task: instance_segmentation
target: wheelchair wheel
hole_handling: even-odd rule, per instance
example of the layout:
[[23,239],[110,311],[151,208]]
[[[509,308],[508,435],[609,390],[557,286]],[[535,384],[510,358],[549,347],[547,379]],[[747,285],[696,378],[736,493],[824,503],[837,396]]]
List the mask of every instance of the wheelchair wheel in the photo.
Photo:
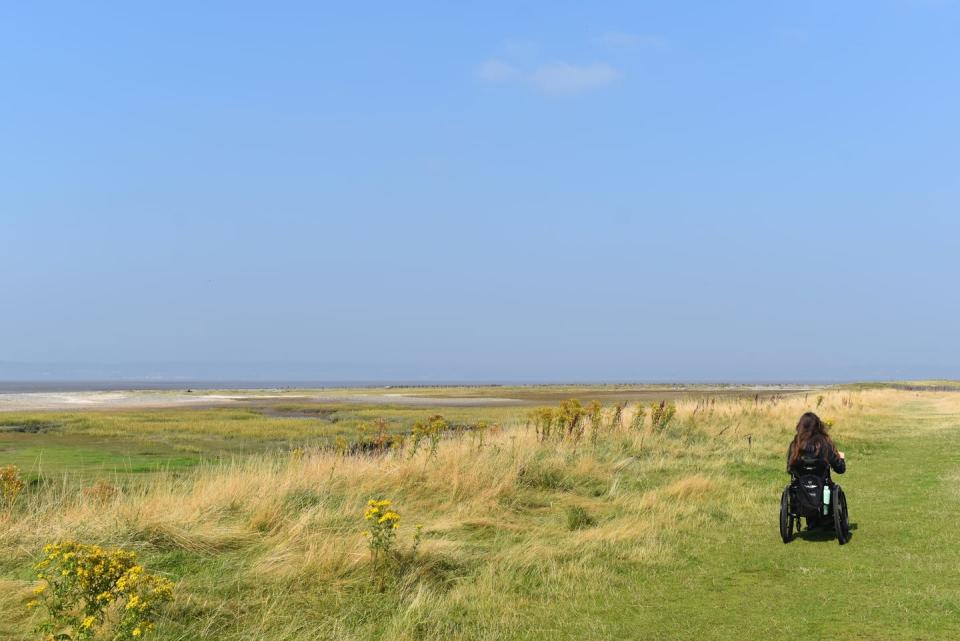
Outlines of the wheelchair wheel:
[[780,506],[780,531],[781,537],[784,543],[788,543],[793,539],[794,531],[795,519],[791,513],[790,508],[789,486],[783,490]]
[[833,510],[834,523],[838,542],[842,546],[850,540],[850,532],[846,499],[841,487],[837,484],[834,490],[835,496]]

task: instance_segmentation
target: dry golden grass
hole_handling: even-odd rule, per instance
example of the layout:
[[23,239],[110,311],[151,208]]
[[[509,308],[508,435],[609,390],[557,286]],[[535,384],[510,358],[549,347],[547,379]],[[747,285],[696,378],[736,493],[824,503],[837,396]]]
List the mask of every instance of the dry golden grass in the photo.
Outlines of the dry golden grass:
[[[486,610],[475,605],[499,600],[506,582],[527,581],[537,586],[537,598],[606,580],[610,554],[629,563],[664,565],[674,557],[678,537],[719,518],[741,520],[761,491],[736,473],[737,467],[765,466],[783,455],[799,414],[816,405],[816,394],[798,394],[776,399],[727,399],[708,404],[693,398],[677,403],[678,415],[666,430],[629,430],[633,408],[625,409],[622,429],[604,433],[599,439],[543,443],[521,421],[487,437],[483,448],[468,437],[444,439],[435,457],[395,452],[380,456],[343,457],[324,449],[307,450],[302,457],[259,456],[181,473],[158,474],[148,481],[95,500],[68,479],[32,491],[24,508],[0,516],[0,551],[10,567],[26,567],[45,542],[68,538],[139,549],[178,576],[177,612],[196,617],[175,627],[192,638],[361,638],[367,633],[397,639],[440,638],[454,630],[436,622],[451,613],[468,611],[486,639],[517,632],[517,607]],[[370,497],[391,497],[402,516],[400,545],[409,545],[414,522],[425,524],[422,551],[393,588],[395,607],[383,626],[374,624],[346,602],[370,591],[369,559],[360,516]],[[835,436],[840,444],[884,438],[873,419],[910,400],[912,392],[886,390],[826,391],[818,414],[836,420]],[[24,577],[0,582],[0,617],[17,617],[31,583]],[[595,526],[569,531],[560,515],[569,506],[579,506],[595,517]],[[956,397],[926,395],[937,413],[958,411]],[[322,626],[296,615],[306,605],[326,611]],[[210,570],[222,558],[221,570]]]

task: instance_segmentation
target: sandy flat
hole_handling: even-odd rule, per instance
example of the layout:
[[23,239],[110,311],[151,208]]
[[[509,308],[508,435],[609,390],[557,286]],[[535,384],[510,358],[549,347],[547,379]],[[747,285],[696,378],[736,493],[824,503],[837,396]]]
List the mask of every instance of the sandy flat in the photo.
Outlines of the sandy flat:
[[344,403],[383,405],[400,405],[422,407],[496,405],[522,404],[520,400],[505,398],[444,397],[438,398],[390,393],[351,393],[307,390],[283,393],[267,390],[245,390],[241,392],[216,392],[148,391],[93,391],[0,393],[0,412],[65,411],[92,409],[131,409],[234,405],[241,401],[251,401],[275,399],[286,399],[290,401]]
[[0,412],[5,411],[73,410],[90,409],[168,407],[226,403],[230,400],[222,397],[173,392],[139,392],[135,391],[97,392],[76,391],[78,392],[36,392],[0,393]]

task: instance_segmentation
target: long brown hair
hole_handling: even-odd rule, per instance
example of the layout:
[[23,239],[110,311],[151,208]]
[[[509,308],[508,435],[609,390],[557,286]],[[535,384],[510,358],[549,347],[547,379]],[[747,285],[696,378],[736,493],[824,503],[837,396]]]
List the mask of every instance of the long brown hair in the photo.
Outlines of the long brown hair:
[[811,448],[817,457],[821,457],[823,446],[830,448],[830,453],[834,454],[836,450],[835,446],[826,431],[826,427],[819,417],[813,412],[806,412],[801,417],[796,427],[796,434],[790,446],[789,466],[794,466],[806,449]]

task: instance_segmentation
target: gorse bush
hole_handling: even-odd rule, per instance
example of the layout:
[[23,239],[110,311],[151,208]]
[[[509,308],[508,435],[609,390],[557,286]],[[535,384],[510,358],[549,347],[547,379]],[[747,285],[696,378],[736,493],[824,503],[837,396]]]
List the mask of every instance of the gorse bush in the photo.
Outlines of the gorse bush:
[[11,507],[19,495],[25,487],[25,483],[21,476],[18,468],[14,466],[0,467],[0,508],[4,508]]
[[154,630],[161,608],[173,598],[174,583],[168,579],[147,573],[136,561],[136,554],[122,549],[108,549],[72,541],[66,541],[44,546],[45,558],[35,566],[36,575],[43,583],[35,589],[36,598],[27,607],[42,609],[44,617],[37,630],[45,634],[45,639],[61,641],[91,641],[98,639],[122,641],[142,638]]

